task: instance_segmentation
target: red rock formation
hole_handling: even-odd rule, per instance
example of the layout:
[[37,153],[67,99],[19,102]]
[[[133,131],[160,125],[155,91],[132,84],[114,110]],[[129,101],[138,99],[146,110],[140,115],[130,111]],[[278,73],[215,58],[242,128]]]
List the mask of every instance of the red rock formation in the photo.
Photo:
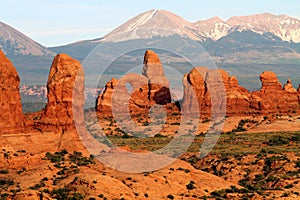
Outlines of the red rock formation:
[[15,133],[24,130],[24,117],[22,113],[21,97],[20,96],[19,89],[20,79],[18,75],[16,70],[13,65],[0,49],[0,108],[1,112],[0,119],[0,133]]
[[[201,114],[209,115],[213,112],[216,113],[225,111],[223,110],[226,105],[226,115],[240,115],[257,114],[280,113],[286,113],[299,110],[300,106],[300,96],[292,85],[291,81],[289,79],[283,90],[281,83],[278,80],[275,73],[271,72],[265,72],[260,75],[262,86],[261,90],[250,93],[244,88],[238,85],[238,80],[233,76],[230,77],[224,70],[209,70],[201,68],[197,68],[192,70],[188,75],[185,75],[183,83],[184,87],[184,91],[183,106],[185,113],[193,113],[199,108]],[[220,107],[213,108],[213,104],[214,104]],[[226,93],[226,99],[221,95]],[[193,96],[193,92],[195,92],[197,97]],[[199,106],[196,110],[195,106]]]
[[[249,103],[250,93],[246,89],[238,85],[238,80],[233,76],[230,77],[224,70],[209,70],[203,67],[194,68],[188,75],[185,75],[183,83],[184,87],[183,110],[185,110],[185,113],[192,113],[199,110],[201,114],[210,115],[212,112],[217,113],[237,114],[248,111],[250,108],[250,101]],[[196,95],[196,100],[195,97],[194,92]],[[198,108],[194,107],[198,105]]]
[[[171,102],[171,97],[169,89],[169,83],[167,79],[164,75],[164,71],[158,55],[154,52],[150,50],[147,50],[144,57],[144,66],[142,71],[142,75],[134,74],[128,74],[124,76],[119,80],[113,79],[105,85],[105,89],[102,94],[100,94],[97,100],[96,107],[97,111],[103,115],[101,116],[111,116],[112,112],[125,113],[129,112],[133,114],[142,113],[147,113],[150,107],[155,104],[165,105]],[[130,84],[132,88],[129,92],[126,84]],[[115,108],[115,111],[111,108]]]
[[[262,86],[260,91],[255,91],[251,93],[246,89],[239,85],[236,77],[230,76],[223,70],[209,70],[203,67],[198,67],[193,69],[190,73],[185,75],[183,79],[184,92],[182,108],[184,114],[192,114],[199,113],[203,116],[208,116],[212,114],[241,115],[257,114],[280,113],[287,113],[293,111],[298,111],[300,107],[300,89],[294,89],[290,80],[285,84],[284,89],[278,80],[275,73],[266,71],[260,75]],[[104,114],[106,110],[111,114],[111,107],[114,106],[119,112],[128,112],[128,106],[131,113],[147,113],[150,107],[155,104],[165,105],[171,102],[171,98],[168,80],[165,78],[162,66],[157,54],[149,50],[145,53],[144,62],[144,67],[142,73],[144,76],[133,74],[124,76],[119,82],[114,79],[106,85],[104,93],[99,96],[97,104],[97,110]],[[115,91],[118,100],[115,105],[112,105],[112,95]],[[133,87],[132,91],[128,91],[126,87],[126,83],[130,83]]]
[[205,96],[207,96],[207,89],[205,81],[206,75],[208,69],[203,67],[197,67],[192,70],[189,74],[184,75],[183,81],[184,91],[182,111],[186,114],[197,112],[198,113],[201,109],[201,113],[207,113],[208,111],[202,108],[209,107],[207,106]]
[[260,75],[260,78],[262,85],[261,91],[264,92],[272,91],[277,90],[282,90],[282,85],[278,80],[276,74],[274,72],[266,71]]
[[287,83],[284,85],[284,90],[291,93],[295,93],[298,91],[293,87],[291,79],[288,79]]
[[150,79],[157,77],[164,77],[164,71],[160,60],[158,56],[155,52],[151,50],[147,50],[144,56],[144,66],[142,71],[142,75],[146,76],[149,80]]
[[262,87],[260,91],[256,91],[251,93],[251,108],[253,108],[260,113],[285,113],[296,110],[295,111],[299,110],[299,103],[297,95],[295,92],[291,92],[291,81],[287,82],[285,89],[282,89],[282,85],[278,80],[275,73],[271,72],[265,72],[260,75],[261,83],[262,81]]
[[112,102],[113,94],[114,90],[118,83],[118,80],[114,78],[112,78],[105,86],[103,93],[98,96],[97,101],[96,107],[98,111],[102,113],[102,115],[106,116],[110,116],[112,112]]
[[35,125],[44,130],[69,130],[74,129],[74,125],[73,112],[82,112],[84,103],[84,74],[83,69],[79,61],[73,59],[65,54],[60,54],[55,57],[51,67],[48,79],[47,85],[48,95],[47,93],[48,101],[45,108],[40,120]]

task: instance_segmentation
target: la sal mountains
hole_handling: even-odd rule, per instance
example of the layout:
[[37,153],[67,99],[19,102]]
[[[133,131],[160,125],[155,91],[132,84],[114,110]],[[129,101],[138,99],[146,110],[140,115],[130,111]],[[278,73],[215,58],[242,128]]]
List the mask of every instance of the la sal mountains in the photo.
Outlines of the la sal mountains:
[[[177,40],[182,39],[195,42],[205,49],[218,67],[223,68],[235,75],[241,80],[241,84],[247,87],[247,83],[253,88],[251,76],[255,77],[265,70],[272,70],[276,72],[280,79],[299,77],[300,53],[300,20],[295,18],[284,15],[275,15],[267,13],[248,16],[233,17],[225,21],[217,17],[205,20],[201,20],[194,22],[190,22],[175,14],[164,10],[150,10],[131,19],[103,37],[94,39],[77,42],[63,46],[47,48],[35,42],[18,31],[3,23],[0,23],[0,47],[15,65],[22,78],[22,84],[45,84],[48,74],[48,68],[54,55],[58,53],[66,53],[82,62],[96,46],[102,45],[99,51],[99,56],[104,58],[109,58],[121,49],[124,51],[144,46],[151,43],[161,44],[168,49],[180,49],[182,44]],[[85,69],[87,76],[97,73],[93,68]],[[192,53],[194,50],[182,49],[187,54]],[[140,57],[141,55],[133,54],[132,56]],[[137,60],[141,65],[142,61]],[[293,82],[299,82],[298,79]]]

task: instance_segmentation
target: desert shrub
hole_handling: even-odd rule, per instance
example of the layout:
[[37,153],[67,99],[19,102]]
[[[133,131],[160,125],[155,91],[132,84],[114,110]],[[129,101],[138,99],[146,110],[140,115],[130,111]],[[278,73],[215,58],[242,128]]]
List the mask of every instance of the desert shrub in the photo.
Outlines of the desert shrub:
[[232,132],[242,132],[246,131],[246,128],[245,130],[244,125],[248,122],[245,120],[240,120],[236,129],[233,129]]
[[294,167],[299,168],[300,168],[300,160],[298,160],[295,162],[296,166]]
[[275,176],[271,175],[272,176],[269,176],[266,180],[267,183],[272,182],[272,183],[276,183],[281,179]]
[[4,169],[1,169],[0,172],[0,174],[8,174],[8,170]]
[[285,193],[280,196],[282,197],[287,197],[291,194],[289,192],[285,192]]
[[299,142],[300,140],[300,134],[296,134],[291,137],[291,141],[295,142]]
[[166,197],[169,199],[174,199],[174,196],[170,194]]
[[143,123],[144,126],[149,126],[151,124],[147,121],[146,121],[144,122]]
[[280,161],[289,161],[287,157],[286,156],[286,155],[282,156],[274,156],[266,158],[265,161],[263,169],[265,175],[268,174],[271,168],[273,162]]
[[222,189],[224,190],[219,190],[211,192],[211,195],[215,197],[224,197],[225,198],[227,193],[226,190]]
[[86,166],[91,164],[95,164],[94,157],[93,155],[90,155],[89,159],[88,157],[83,157],[82,152],[80,152],[74,151],[73,154],[70,154],[69,157],[71,163],[74,163],[78,165],[79,166]]
[[210,119],[206,118],[201,122],[203,123],[207,123],[211,121]]
[[289,189],[293,187],[293,184],[289,184],[284,187],[285,189]]
[[122,138],[126,139],[131,138],[133,137],[128,134],[124,132],[122,136]]
[[255,181],[259,181],[263,180],[265,176],[262,174],[258,174],[256,175],[255,176],[254,182]]
[[163,135],[159,133],[155,135],[154,134],[154,138],[163,138],[168,137]]
[[17,174],[20,174],[26,171],[26,168],[24,167],[18,171],[17,170]]
[[54,189],[51,193],[51,197],[52,197],[58,200],[80,200],[84,199],[84,196],[81,194],[73,191],[69,188],[66,187],[62,188]]
[[50,159],[50,162],[54,163],[58,163],[64,160],[64,154],[59,154],[61,153],[57,152],[54,154],[53,154],[49,152],[46,153],[46,157],[49,161]]
[[0,199],[2,200],[6,200],[9,196],[9,194],[7,193],[2,193],[4,194],[0,194]]
[[37,190],[45,186],[45,183],[42,181],[40,181],[40,182],[29,188],[29,189],[33,190]]
[[0,179],[0,186],[1,188],[6,186],[10,186],[14,185],[14,181],[10,179],[7,179],[3,178],[5,179]]
[[282,136],[276,136],[272,137],[268,142],[268,145],[273,146],[278,146],[282,145],[289,144],[289,139]]
[[191,182],[187,184],[186,187],[188,190],[192,190],[196,188],[195,186],[195,182],[193,181],[189,181]]

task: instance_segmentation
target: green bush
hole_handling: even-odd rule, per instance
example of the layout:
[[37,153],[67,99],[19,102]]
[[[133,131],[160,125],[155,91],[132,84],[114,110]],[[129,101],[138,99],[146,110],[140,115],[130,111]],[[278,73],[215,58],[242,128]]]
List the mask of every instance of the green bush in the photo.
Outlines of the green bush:
[[94,157],[93,155],[90,155],[89,159],[88,157],[83,157],[81,152],[74,151],[72,155],[71,153],[69,156],[70,161],[73,163],[77,164],[79,166],[86,166],[91,164],[95,164]]
[[272,137],[268,142],[268,145],[273,146],[279,146],[289,144],[289,139],[281,136],[276,136]]
[[64,160],[63,156],[57,152],[54,154],[52,154],[49,152],[46,153],[46,157],[49,161],[50,159],[50,162],[54,163],[58,163]]
[[163,135],[159,133],[155,135],[154,134],[154,138],[163,138],[168,137]]
[[54,189],[51,193],[51,197],[52,197],[58,200],[83,200],[84,198],[85,197],[81,194],[73,191],[69,188],[66,187],[62,188]]
[[0,174],[8,174],[8,170],[4,169],[1,169],[0,172]]
[[188,190],[192,190],[196,188],[195,186],[195,182],[194,181],[190,181],[190,183],[186,185],[186,187]]
[[0,179],[0,188],[6,188],[15,184],[13,180],[9,179],[7,179],[3,178],[5,179]]

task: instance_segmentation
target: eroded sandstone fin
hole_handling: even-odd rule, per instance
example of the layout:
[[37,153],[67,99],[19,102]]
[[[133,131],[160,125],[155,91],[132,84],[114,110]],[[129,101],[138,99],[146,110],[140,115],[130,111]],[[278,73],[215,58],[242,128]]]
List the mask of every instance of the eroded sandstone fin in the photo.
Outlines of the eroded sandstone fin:
[[24,116],[22,112],[22,107],[20,94],[19,92],[20,78],[15,68],[11,62],[4,54],[0,49],[0,108],[1,112],[0,119],[0,133],[15,133],[24,130]]
[[164,72],[163,67],[160,60],[158,56],[155,52],[151,50],[147,50],[145,53],[144,58],[144,66],[142,71],[142,75],[146,76],[149,80],[150,79],[158,77],[164,77]]
[[43,130],[48,131],[55,131],[59,130],[63,131],[67,130],[71,130],[75,128],[74,123],[74,112],[83,112],[84,98],[84,72],[80,62],[76,60],[65,54],[58,54],[54,59],[49,73],[47,85],[48,95],[47,93],[48,100],[43,113],[39,121],[36,122],[36,126]]

